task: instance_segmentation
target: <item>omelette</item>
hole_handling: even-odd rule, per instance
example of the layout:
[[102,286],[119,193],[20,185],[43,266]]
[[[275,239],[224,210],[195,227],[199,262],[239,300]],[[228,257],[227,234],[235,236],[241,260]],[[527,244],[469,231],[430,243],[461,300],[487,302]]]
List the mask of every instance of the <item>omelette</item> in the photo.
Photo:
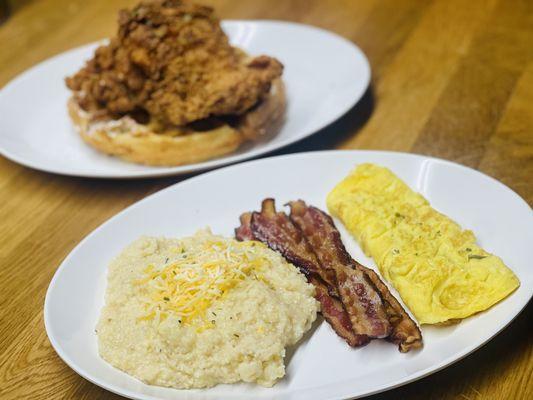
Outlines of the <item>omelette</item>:
[[453,322],[487,309],[513,292],[519,285],[519,280],[500,258],[487,252],[477,245],[475,235],[469,230],[464,230],[454,221],[432,208],[423,196],[413,191],[400,179],[386,168],[371,164],[361,164],[333,189],[327,197],[327,205],[331,214],[340,219],[362,247],[363,251],[374,259],[383,277],[397,289],[403,300],[421,324],[436,324]]

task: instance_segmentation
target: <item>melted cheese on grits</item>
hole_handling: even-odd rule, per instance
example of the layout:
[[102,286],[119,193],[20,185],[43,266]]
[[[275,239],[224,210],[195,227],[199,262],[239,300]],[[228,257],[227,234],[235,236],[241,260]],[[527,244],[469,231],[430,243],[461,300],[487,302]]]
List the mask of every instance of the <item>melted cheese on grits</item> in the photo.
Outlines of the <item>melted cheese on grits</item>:
[[284,365],[285,348],[298,342],[316,318],[318,304],[314,297],[314,289],[300,272],[278,254],[259,242],[240,242],[212,234],[208,231],[201,231],[192,237],[177,239],[143,237],[126,248],[109,266],[106,299],[97,327],[99,354],[109,363],[149,384],[180,388],[194,388],[209,387],[219,383],[254,382],[264,386],[271,386],[286,373]]
[[433,209],[425,198],[412,190],[388,169],[371,164],[361,164],[353,171],[328,194],[327,203],[330,212],[341,220],[354,237],[358,240],[365,253],[373,257],[385,279],[392,283],[421,324],[434,324],[467,317],[490,307],[507,296],[519,286],[519,280],[500,258],[487,252],[477,245],[475,236],[471,231],[462,229],[457,223]]

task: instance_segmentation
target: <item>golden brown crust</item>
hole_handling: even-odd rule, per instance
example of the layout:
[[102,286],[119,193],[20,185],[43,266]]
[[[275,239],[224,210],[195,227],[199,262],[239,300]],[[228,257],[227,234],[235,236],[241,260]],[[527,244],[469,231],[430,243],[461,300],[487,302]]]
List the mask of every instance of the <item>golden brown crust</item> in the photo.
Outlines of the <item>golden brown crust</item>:
[[75,74],[66,79],[67,86],[75,93],[83,92],[84,96],[77,99],[83,110],[103,114],[111,119],[142,111],[166,125],[181,126],[211,117],[242,116],[270,91],[272,81],[282,76],[283,66],[277,59],[264,55],[249,57],[240,49],[231,45],[212,8],[198,5],[189,1],[173,0],[142,1],[131,9],[122,10],[119,14],[119,27],[117,35],[96,50],[93,57]]
[[277,130],[284,116],[285,104],[285,96],[282,82],[278,78],[273,84],[270,94],[265,98],[245,116],[240,118],[235,127],[225,123],[219,127],[206,131],[193,131],[189,128],[185,129],[175,129],[156,133],[146,125],[140,124],[128,116],[115,120],[99,120],[92,118],[91,114],[84,111],[73,96],[69,101],[68,106],[69,114],[80,135],[85,142],[100,151],[132,162],[156,166],[176,166],[200,162],[222,156],[236,151],[241,144],[248,140],[257,140],[270,134]]

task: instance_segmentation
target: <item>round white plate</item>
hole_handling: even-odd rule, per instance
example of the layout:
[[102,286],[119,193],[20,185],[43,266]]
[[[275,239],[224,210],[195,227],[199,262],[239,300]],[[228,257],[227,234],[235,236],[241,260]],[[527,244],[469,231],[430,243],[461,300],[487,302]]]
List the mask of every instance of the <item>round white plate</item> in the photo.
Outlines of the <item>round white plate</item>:
[[76,72],[92,55],[97,44],[92,44],[72,50],[52,58],[30,69],[15,79],[0,91],[0,154],[18,163],[44,171],[67,175],[106,178],[127,178],[160,176],[187,173],[221,166],[264,154],[290,144],[311,135],[346,113],[364,94],[370,79],[370,68],[366,58],[359,48],[347,40],[333,33],[314,27],[293,23],[273,21],[224,21],[223,27],[233,44],[242,48],[252,55],[264,54],[276,57],[285,65],[283,77],[286,87],[288,103],[285,122],[278,134],[262,142],[245,145],[236,153],[206,162],[177,167],[152,167],[128,163],[98,152],[84,143],[75,131],[67,114],[66,103],[70,93],[64,82],[64,78]]
[[[398,153],[365,151],[326,151],[283,156],[253,161],[207,173],[169,187],[135,204],[103,224],[81,242],[62,263],[50,284],[45,303],[45,324],[50,341],[62,359],[83,377],[109,390],[131,398],[146,399],[241,399],[245,398],[307,400],[357,397],[393,388],[430,374],[458,360],[481,346],[511,322],[527,303],[532,294],[533,284],[531,238],[533,234],[533,215],[529,206],[515,193],[499,182],[474,170],[450,162],[421,156]],[[176,237],[193,234],[197,229],[210,226],[215,233],[232,235],[242,212],[258,208],[261,200],[267,197],[275,197],[278,207],[288,201],[300,198],[325,210],[325,196],[355,165],[363,162],[373,162],[390,168],[414,189],[428,198],[433,206],[476,234],[481,245],[487,250],[500,256],[519,278],[522,285],[512,295],[487,311],[467,319],[453,327],[422,327],[425,345],[422,350],[401,354],[393,344],[378,340],[360,349],[349,348],[324,321],[304,342],[299,344],[288,364],[286,377],[271,388],[242,384],[220,385],[210,389],[189,391],[149,386],[112,367],[98,357],[94,330],[104,299],[107,265],[126,245],[142,235],[157,235]],[[345,244],[354,258],[371,267],[375,266],[337,221]]]

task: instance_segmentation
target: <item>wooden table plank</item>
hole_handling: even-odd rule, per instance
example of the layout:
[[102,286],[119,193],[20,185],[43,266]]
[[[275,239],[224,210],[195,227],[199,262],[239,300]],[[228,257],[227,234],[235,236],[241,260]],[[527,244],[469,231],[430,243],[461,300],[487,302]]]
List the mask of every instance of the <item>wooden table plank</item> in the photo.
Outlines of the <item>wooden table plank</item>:
[[[282,0],[262,1],[214,0],[205,2],[215,6],[223,18],[272,18],[308,23],[334,31],[356,42],[365,51],[372,65],[372,86],[360,103],[344,117],[312,137],[274,154],[333,148],[387,149],[421,153],[450,159],[476,168],[502,181],[520,194],[531,206],[533,198],[533,2],[529,0],[483,0],[466,2],[458,0]],[[185,177],[129,181],[106,181],[55,176],[25,168],[0,158],[0,236],[2,240],[0,251],[0,398],[5,399],[106,399],[119,398],[81,378],[62,362],[53,350],[45,334],[42,312],[45,291],[58,264],[84,236],[114,214],[150,193],[181,180]],[[115,31],[117,9],[137,2],[132,0],[33,0],[22,6],[0,29],[0,86],[34,64],[67,49],[108,36]],[[374,399],[533,399],[533,357],[530,336],[533,307],[529,306],[506,330],[479,351],[443,371],[399,389],[370,397]]]
[[532,109],[533,99],[533,62],[530,62],[518,81],[502,114],[495,131],[486,145],[485,152],[478,168],[484,172],[495,177],[524,196],[525,200],[533,204],[533,194],[531,188],[533,184],[533,143],[532,139],[533,115]]
[[[413,151],[445,158],[476,168],[485,152],[485,148],[495,129],[517,81],[527,64],[527,58],[522,56],[529,53],[529,58],[533,60],[533,24],[526,26],[520,23],[520,16],[528,12],[526,3],[516,2],[515,7],[509,7],[509,2],[502,2],[493,12],[487,22],[473,39],[471,48],[462,59],[449,83],[439,99],[429,120],[412,148]],[[508,53],[520,55],[516,57],[507,57]],[[511,25],[509,21],[519,21]]]
[[[376,97],[380,98],[380,107],[375,110],[368,123],[361,132],[349,140],[344,146],[348,148],[383,149],[401,151],[410,151],[426,122],[435,110],[435,105],[448,84],[464,54],[468,50],[474,34],[493,9],[493,2],[476,3],[454,0],[433,3],[424,14],[416,28],[407,38],[387,69],[384,77],[375,84]],[[453,30],[448,29],[442,22],[454,20]]]

